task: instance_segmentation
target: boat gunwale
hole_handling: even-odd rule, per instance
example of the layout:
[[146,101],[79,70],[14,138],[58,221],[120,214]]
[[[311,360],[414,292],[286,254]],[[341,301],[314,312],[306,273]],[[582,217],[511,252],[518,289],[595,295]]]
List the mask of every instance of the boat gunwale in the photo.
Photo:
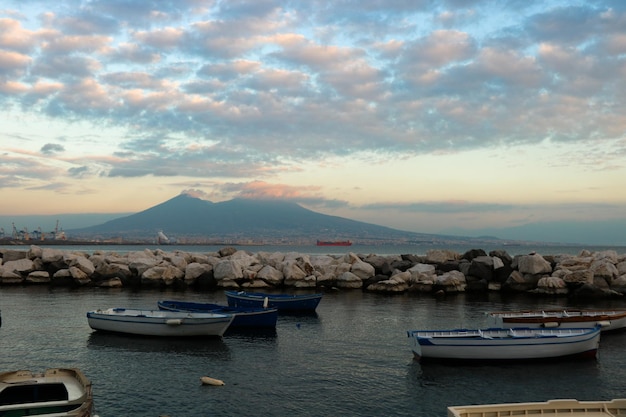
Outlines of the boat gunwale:
[[[429,339],[433,338],[440,339],[467,339],[471,338],[488,340],[511,339],[531,339],[555,337],[562,337],[590,335],[600,332],[602,327],[598,325],[592,327],[570,328],[540,328],[518,327],[487,328],[481,329],[417,330],[407,330],[407,336],[417,339]],[[421,335],[416,333],[424,333]]]
[[500,318],[506,323],[542,323],[548,321],[555,321],[572,323],[579,322],[587,322],[607,320],[614,320],[626,318],[626,310],[566,310],[568,309],[558,310],[533,310],[511,311],[498,311],[488,312],[487,315],[492,318]]
[[252,299],[262,301],[267,297],[270,302],[286,302],[299,301],[312,300],[320,298],[320,300],[324,293],[302,294],[283,294],[281,293],[277,294],[253,292],[239,291],[225,291],[225,294],[232,297],[249,300]]
[[113,308],[92,310],[87,312],[87,318],[97,315],[104,317],[137,318],[145,319],[146,318],[164,320],[173,318],[180,319],[210,319],[229,318],[233,314],[206,312],[190,312],[182,311],[160,310],[134,309],[118,308]]
[[516,415],[536,415],[580,416],[598,417],[603,416],[610,417],[620,415],[626,415],[626,399],[616,399],[605,401],[580,401],[573,399],[556,399],[543,402],[528,402],[512,403],[448,406],[447,411],[448,417],[481,417],[501,415],[503,416]]

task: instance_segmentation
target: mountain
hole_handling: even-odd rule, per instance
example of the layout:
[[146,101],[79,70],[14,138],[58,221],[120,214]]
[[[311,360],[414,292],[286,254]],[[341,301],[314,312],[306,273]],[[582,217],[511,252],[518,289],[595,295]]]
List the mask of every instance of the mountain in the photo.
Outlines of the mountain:
[[396,241],[401,240],[407,242],[449,242],[453,240],[468,242],[476,239],[407,232],[386,227],[318,213],[304,208],[296,203],[277,200],[263,200],[237,199],[216,203],[181,194],[165,202],[138,213],[108,221],[99,225],[67,231],[74,238],[122,238],[127,240],[153,238],[162,230],[168,237],[173,237],[180,242],[184,241],[236,240],[241,241],[260,240],[277,243],[283,241],[308,240],[310,244],[318,240],[331,240],[346,239],[373,242]]

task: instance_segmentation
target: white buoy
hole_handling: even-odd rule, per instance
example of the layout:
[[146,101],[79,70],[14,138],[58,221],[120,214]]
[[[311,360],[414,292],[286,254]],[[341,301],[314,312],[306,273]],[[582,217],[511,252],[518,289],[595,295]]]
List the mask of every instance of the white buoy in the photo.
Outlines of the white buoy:
[[182,324],[182,319],[168,319],[167,321],[166,319],[166,324],[172,326],[177,326]]
[[201,379],[202,384],[205,385],[222,386],[226,384],[221,380],[213,378],[206,376],[202,376]]
[[264,299],[263,306],[264,308],[268,308],[269,302],[269,301],[268,297],[265,297]]

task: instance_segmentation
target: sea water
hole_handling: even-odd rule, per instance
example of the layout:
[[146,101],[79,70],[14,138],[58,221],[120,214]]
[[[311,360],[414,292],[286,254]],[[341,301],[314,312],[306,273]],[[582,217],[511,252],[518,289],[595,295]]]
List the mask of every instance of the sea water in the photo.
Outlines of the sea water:
[[[421,364],[413,359],[406,333],[408,329],[437,329],[482,327],[486,325],[485,312],[493,310],[567,307],[626,308],[626,302],[620,299],[573,305],[565,298],[542,298],[524,295],[507,297],[497,294],[461,294],[440,298],[422,294],[381,295],[354,290],[327,291],[314,315],[280,315],[275,331],[226,333],[222,338],[181,339],[136,337],[95,332],[88,327],[86,311],[106,307],[155,308],[158,299],[170,299],[226,303],[223,291],[205,292],[87,288],[79,289],[53,288],[41,286],[0,286],[0,307],[2,314],[0,333],[0,371],[22,369],[41,370],[51,367],[79,367],[92,380],[96,412],[101,417],[145,417],[250,416],[446,416],[446,406],[498,402],[543,401],[556,398],[573,398],[581,400],[606,400],[626,397],[626,332],[602,336],[597,358],[591,361],[488,366]],[[224,386],[201,385],[203,375],[223,380]]]
[[[339,256],[350,252],[358,254],[375,254],[384,256],[405,254],[424,255],[430,250],[441,249],[451,250],[461,254],[472,249],[481,249],[488,253],[493,250],[503,250],[512,256],[526,254],[533,252],[543,255],[557,255],[562,254],[577,255],[583,250],[588,250],[594,252],[609,250],[615,251],[619,254],[626,254],[626,246],[565,245],[539,244],[508,245],[503,243],[489,245],[477,243],[469,243],[461,245],[429,244],[394,244],[366,245],[356,243],[348,247],[335,247],[307,245],[232,245],[235,249],[244,250],[252,253],[263,252],[295,252],[310,255],[330,255]],[[228,245],[156,245],[108,245],[104,244],[92,245],[68,245],[57,244],[49,246],[40,246],[67,251],[77,251],[87,253],[92,253],[96,251],[123,253],[134,251],[153,250],[190,252],[195,253],[209,253],[216,252]],[[31,245],[37,245],[43,242],[31,240],[21,242],[21,245],[0,245],[0,249],[6,249],[28,251]]]

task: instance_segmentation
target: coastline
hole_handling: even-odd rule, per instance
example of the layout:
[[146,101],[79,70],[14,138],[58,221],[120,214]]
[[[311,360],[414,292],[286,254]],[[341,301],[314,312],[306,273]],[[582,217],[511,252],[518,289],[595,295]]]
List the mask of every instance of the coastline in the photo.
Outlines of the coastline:
[[0,285],[29,285],[117,287],[139,288],[191,288],[205,290],[256,290],[279,291],[302,290],[359,290],[392,294],[407,293],[425,293],[439,296],[462,292],[507,292],[584,297],[619,297],[626,293],[626,254],[611,249],[595,252],[584,249],[577,254],[544,255],[536,252],[511,256],[506,250],[471,249],[461,253],[450,249],[428,249],[424,255],[409,254],[395,255],[364,254],[354,251],[335,253],[308,253],[290,251],[252,252],[240,247],[227,246],[208,251],[194,252],[168,246],[159,246],[153,249],[140,246],[125,252],[114,250],[110,251],[98,246],[88,252],[65,248],[30,245],[27,249],[23,247],[0,248]]

